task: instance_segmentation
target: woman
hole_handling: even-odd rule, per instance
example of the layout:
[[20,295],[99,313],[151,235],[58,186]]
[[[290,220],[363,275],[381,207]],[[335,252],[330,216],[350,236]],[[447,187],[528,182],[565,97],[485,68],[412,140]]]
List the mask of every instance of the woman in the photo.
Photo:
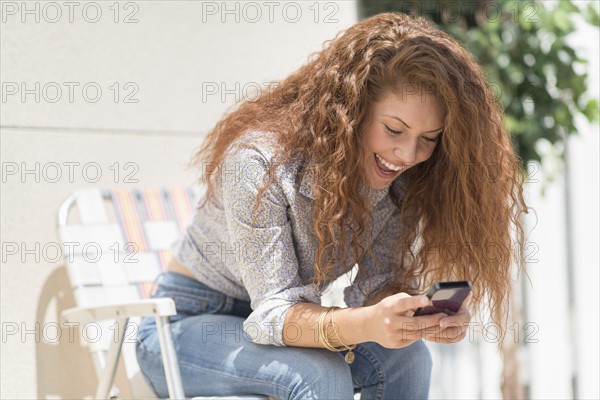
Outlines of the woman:
[[[464,339],[471,314],[480,304],[488,303],[494,322],[503,323],[510,284],[511,228],[523,239],[518,215],[526,209],[522,196],[523,175],[507,134],[502,127],[502,114],[487,86],[481,69],[460,44],[425,21],[390,12],[360,22],[332,41],[311,61],[255,101],[242,103],[211,130],[193,162],[201,170],[208,189],[183,237],[177,242],[169,271],[162,276],[155,295],[174,297],[178,312],[172,326],[186,396],[229,395],[253,393],[288,399],[349,399],[359,390],[363,399],[427,398],[432,361],[423,340],[448,343]],[[426,295],[416,295],[436,281],[471,280],[474,286],[469,307],[463,306],[456,315],[412,316],[417,308],[429,304]],[[144,319],[138,339],[138,358],[143,373],[160,397],[168,394],[152,319]],[[344,293],[347,309],[324,308],[319,299],[328,284],[357,264],[359,274]]]

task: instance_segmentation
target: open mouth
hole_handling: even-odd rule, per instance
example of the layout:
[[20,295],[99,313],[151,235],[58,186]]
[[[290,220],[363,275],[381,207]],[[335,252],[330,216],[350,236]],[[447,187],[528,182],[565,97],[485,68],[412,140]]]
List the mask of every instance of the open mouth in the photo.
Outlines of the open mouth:
[[375,162],[377,171],[380,176],[388,179],[397,175],[402,171],[403,167],[394,167],[398,169],[392,169],[390,164],[386,161],[381,158],[378,154],[374,153]]

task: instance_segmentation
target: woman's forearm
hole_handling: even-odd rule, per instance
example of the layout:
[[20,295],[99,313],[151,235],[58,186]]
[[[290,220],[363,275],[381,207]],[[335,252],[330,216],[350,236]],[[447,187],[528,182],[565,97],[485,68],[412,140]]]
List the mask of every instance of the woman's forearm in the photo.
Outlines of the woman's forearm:
[[[286,314],[284,325],[283,335],[284,343],[288,346],[321,348],[325,346],[319,339],[318,324],[319,319],[325,307],[312,303],[298,303],[291,307]],[[336,332],[343,344],[348,345],[371,341],[367,327],[372,313],[370,307],[361,307],[357,308],[345,308],[329,311],[324,321],[327,326],[329,343],[335,347],[342,346],[336,335]],[[334,326],[329,325],[333,317]]]
[[[416,295],[412,296],[403,292],[385,296],[389,291],[385,290],[368,299],[368,304],[377,303],[356,308],[335,309],[329,312],[323,322],[327,327],[327,338],[330,345],[336,347],[344,345],[348,346],[366,342],[374,342],[389,348],[399,348],[407,346],[416,341],[440,330],[440,321],[443,317],[448,321],[462,323],[464,318],[447,317],[443,312],[429,315],[414,316],[414,311],[420,307],[424,307],[432,303],[426,295]],[[287,346],[308,347],[326,347],[320,339],[318,324],[322,319],[324,307],[311,303],[298,303],[290,308],[286,314],[284,323],[283,340]]]

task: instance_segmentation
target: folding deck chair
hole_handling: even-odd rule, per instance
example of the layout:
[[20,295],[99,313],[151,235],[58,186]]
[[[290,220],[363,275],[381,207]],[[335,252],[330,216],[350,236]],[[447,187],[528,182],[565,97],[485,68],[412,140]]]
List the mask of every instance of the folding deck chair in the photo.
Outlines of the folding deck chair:
[[[58,228],[69,278],[77,306],[62,313],[63,320],[92,332],[82,343],[90,348],[99,380],[95,399],[119,398],[119,391],[113,384],[121,352],[133,398],[147,397],[153,393],[141,376],[135,353],[135,339],[141,316],[155,316],[170,399],[185,399],[168,317],[177,313],[171,298],[149,298],[157,275],[166,270],[170,246],[186,225],[192,213],[200,189],[173,187],[100,190],[96,189],[81,190],[68,197],[61,206],[58,217]],[[269,397],[252,395],[233,398],[263,400]],[[219,399],[220,397],[200,398],[195,399]]]

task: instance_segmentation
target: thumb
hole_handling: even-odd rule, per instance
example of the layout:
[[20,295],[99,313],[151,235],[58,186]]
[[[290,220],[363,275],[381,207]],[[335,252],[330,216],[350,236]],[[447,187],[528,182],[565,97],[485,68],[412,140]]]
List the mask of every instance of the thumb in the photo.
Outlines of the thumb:
[[430,301],[428,297],[424,295],[418,295],[412,296],[406,293],[402,292],[389,297],[391,297],[395,304],[394,309],[395,313],[404,313],[410,310],[415,310],[420,307],[424,307],[428,305]]

